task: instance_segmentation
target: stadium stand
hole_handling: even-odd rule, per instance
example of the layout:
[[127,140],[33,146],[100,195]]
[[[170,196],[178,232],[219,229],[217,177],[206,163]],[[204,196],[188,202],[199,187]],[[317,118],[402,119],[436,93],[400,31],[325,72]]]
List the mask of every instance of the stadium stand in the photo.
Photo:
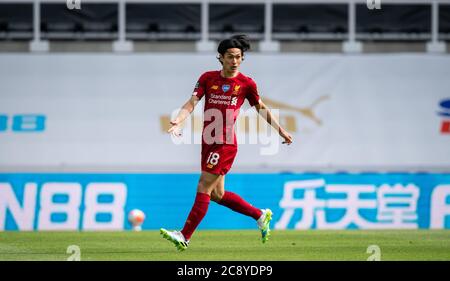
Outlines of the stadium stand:
[[69,10],[64,3],[43,3],[41,6],[41,32],[43,40],[117,40],[117,21],[118,7],[114,3],[100,4],[90,4],[84,5],[82,10]]
[[15,4],[9,3],[0,3],[0,40],[31,40],[33,37],[33,8],[32,4],[22,3]]
[[[247,33],[256,43],[273,42],[279,45],[279,52],[345,52],[343,45],[347,42],[362,44],[364,52],[388,52],[405,51],[420,52],[427,51],[427,44],[441,40],[447,44],[450,39],[450,2],[441,0],[437,2],[436,38],[433,37],[433,25],[434,19],[433,4],[428,1],[393,1],[388,3],[382,2],[382,10],[369,9],[364,1],[358,1],[352,6],[353,1],[318,1],[313,4],[309,1],[264,1],[234,1],[228,2],[211,0],[186,2],[173,0],[164,2],[148,0],[139,2],[123,0],[99,1],[81,0],[82,8],[70,10],[65,3],[50,0],[38,1],[16,1],[0,0],[0,51],[23,51],[34,50],[29,41],[50,45],[47,51],[100,51],[115,50],[113,42],[130,42],[133,51],[199,51],[198,43],[216,41],[236,33]],[[33,23],[34,13],[38,18],[37,22]],[[264,51],[263,47],[254,49]],[[123,24],[123,33],[119,28]],[[92,44],[93,40],[99,44]]]
[[237,5],[221,4],[211,4],[210,9],[209,25],[210,33],[210,39],[219,40],[229,36],[230,34],[243,33],[248,34],[253,39],[259,40],[263,39],[264,27],[264,5],[260,4],[241,4]]
[[273,28],[273,38],[277,40],[342,40],[347,39],[347,35],[348,29],[347,25],[348,21],[348,10],[346,4],[275,4],[273,12],[274,19]]
[[449,41],[450,39],[450,4],[443,4],[439,5],[439,39]]
[[367,9],[366,5],[359,4],[356,8],[356,25],[357,39],[362,40],[417,40],[422,41],[431,39],[431,6],[424,4],[389,4],[383,5],[383,10],[378,12]]
[[200,4],[185,4],[181,3],[175,4],[143,4],[131,3],[126,5],[126,20],[127,24],[126,37],[130,40],[164,40],[191,41],[200,39],[200,17],[201,9]]

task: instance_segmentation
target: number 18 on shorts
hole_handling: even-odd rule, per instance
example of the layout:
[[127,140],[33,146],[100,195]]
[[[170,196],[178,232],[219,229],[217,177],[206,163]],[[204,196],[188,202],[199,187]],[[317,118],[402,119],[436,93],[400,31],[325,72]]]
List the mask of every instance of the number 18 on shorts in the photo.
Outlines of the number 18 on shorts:
[[237,147],[233,145],[216,145],[210,146],[205,144],[202,148],[202,170],[213,174],[224,175],[229,171],[234,161],[235,157],[237,153]]

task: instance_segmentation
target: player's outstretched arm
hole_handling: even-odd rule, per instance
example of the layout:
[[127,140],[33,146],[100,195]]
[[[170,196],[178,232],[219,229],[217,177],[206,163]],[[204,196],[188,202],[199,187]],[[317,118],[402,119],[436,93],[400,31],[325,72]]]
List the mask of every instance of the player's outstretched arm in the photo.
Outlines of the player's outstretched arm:
[[199,100],[199,98],[198,97],[193,95],[181,108],[175,119],[171,120],[170,122],[171,126],[168,130],[168,132],[177,136],[181,136],[180,129],[179,131],[180,126],[183,122],[192,112],[197,104]]
[[281,143],[289,145],[293,142],[293,138],[292,137],[279,123],[273,115],[267,106],[266,106],[260,99],[259,104],[255,105],[255,107],[258,112],[274,129],[278,131],[280,135],[280,136],[285,140]]

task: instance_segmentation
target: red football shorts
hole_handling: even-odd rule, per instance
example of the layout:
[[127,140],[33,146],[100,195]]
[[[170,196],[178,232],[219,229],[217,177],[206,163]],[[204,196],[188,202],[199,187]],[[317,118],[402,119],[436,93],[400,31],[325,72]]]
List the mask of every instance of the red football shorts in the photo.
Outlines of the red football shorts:
[[212,144],[210,145],[206,144],[202,144],[201,161],[201,165],[202,171],[208,172],[212,174],[221,175],[225,175],[231,168],[237,153],[237,145],[223,144]]

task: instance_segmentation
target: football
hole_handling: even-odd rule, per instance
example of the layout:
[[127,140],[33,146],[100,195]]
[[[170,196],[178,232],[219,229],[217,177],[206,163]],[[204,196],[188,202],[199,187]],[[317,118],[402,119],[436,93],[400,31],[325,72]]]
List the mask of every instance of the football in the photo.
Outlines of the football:
[[134,209],[130,211],[128,215],[128,220],[131,225],[133,230],[138,231],[142,230],[141,226],[145,219],[145,213],[138,209]]

